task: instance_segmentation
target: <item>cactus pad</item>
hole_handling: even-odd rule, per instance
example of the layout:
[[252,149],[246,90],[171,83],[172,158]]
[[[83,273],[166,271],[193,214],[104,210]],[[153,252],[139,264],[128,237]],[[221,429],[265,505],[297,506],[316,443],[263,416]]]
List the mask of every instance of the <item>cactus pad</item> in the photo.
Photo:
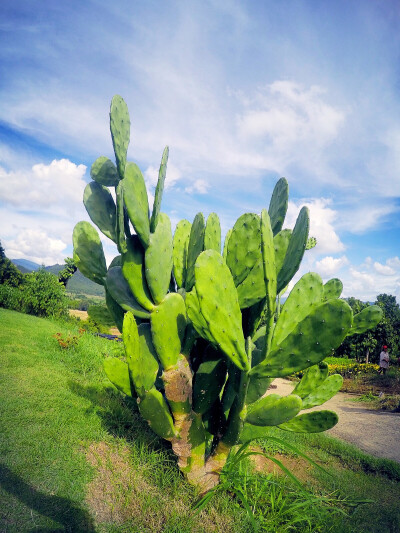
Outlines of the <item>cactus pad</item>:
[[293,232],[291,236],[282,266],[278,274],[277,285],[277,293],[281,292],[287,285],[299,268],[301,261],[303,257],[308,237],[309,227],[309,213],[307,207],[303,207],[300,212],[295,225]]
[[83,221],[77,223],[73,231],[73,258],[77,267],[83,275],[98,284],[104,285],[107,272],[107,268],[103,248],[98,234],[94,227],[88,222]]
[[108,378],[115,386],[119,390],[128,396],[132,397],[131,385],[130,382],[128,366],[125,362],[117,358],[113,357],[109,357],[104,360],[103,365],[104,370]]
[[112,161],[106,157],[101,156],[92,164],[90,172],[91,178],[101,185],[109,187],[112,186],[116,187],[118,185],[119,179],[118,173],[117,169]]
[[343,379],[341,375],[337,374],[334,374],[329,376],[305,398],[303,400],[303,405],[302,409],[308,409],[312,407],[320,405],[324,403],[334,396],[340,389],[343,383]]
[[323,284],[319,275],[314,273],[307,273],[298,281],[292,290],[283,306],[275,327],[271,350],[281,343],[296,326],[300,322],[318,305],[322,303],[323,289]]
[[130,121],[128,109],[126,104],[122,97],[118,95],[115,95],[112,100],[110,110],[110,127],[113,145],[117,163],[118,172],[121,179],[124,177],[127,153],[130,137]]
[[336,425],[338,421],[338,417],[336,413],[328,410],[320,410],[299,415],[288,422],[285,423],[278,426],[279,428],[287,431],[305,433],[313,433],[322,432],[330,429]]
[[127,240],[127,252],[122,255],[122,273],[128,284],[134,297],[141,306],[150,312],[154,307],[144,274],[144,251],[138,237],[134,235]]
[[173,240],[173,269],[175,280],[179,288],[184,288],[186,280],[188,247],[191,229],[191,223],[187,220],[181,220],[176,227]]
[[204,242],[205,228],[204,217],[202,213],[197,213],[192,224],[190,234],[188,246],[187,259],[186,281],[185,286],[186,291],[190,291],[194,285],[195,280],[194,267],[198,256],[204,249]]
[[351,326],[352,312],[347,303],[342,300],[331,300],[321,304],[313,309],[313,311],[300,322],[296,326],[288,336],[279,344],[273,343],[270,351],[265,360],[251,370],[251,375],[270,377],[282,377],[318,363],[331,353],[341,344]]
[[185,303],[181,295],[177,293],[169,293],[159,305],[154,308],[151,314],[151,327],[153,343],[163,368],[167,370],[176,364],[182,348],[182,344],[184,340],[187,320]]
[[113,299],[126,311],[131,311],[133,315],[139,318],[150,318],[150,313],[141,306],[133,296],[128,284],[123,275],[121,267],[116,266],[110,268],[107,273],[106,282],[106,287]]
[[274,236],[281,231],[283,225],[287,210],[288,206],[288,195],[289,189],[287,180],[285,178],[281,178],[276,184],[274,188],[269,207],[268,211],[271,222],[271,226]]
[[301,397],[302,399],[306,397],[323,383],[328,376],[328,364],[322,361],[318,364],[310,367],[304,372],[301,380],[296,386],[292,392],[292,393],[297,395]]
[[123,338],[129,371],[137,393],[141,397],[153,387],[155,383],[159,369],[159,365],[155,349],[152,343],[151,330],[149,324],[143,323],[137,327],[133,314],[128,312],[125,316],[123,330]]
[[158,180],[156,188],[153,209],[150,224],[150,232],[154,233],[156,229],[161,206],[161,202],[163,193],[167,167],[168,158],[169,154],[169,149],[167,145],[163,152],[162,158],[159,171]]
[[227,251],[226,262],[231,272],[236,287],[241,284],[253,268],[261,255],[261,240],[260,217],[255,214],[248,213],[243,215],[236,221],[229,239]]
[[195,275],[196,287],[201,313],[205,320],[208,329],[216,344],[236,366],[243,370],[249,369],[249,363],[247,359],[241,321],[241,314],[236,291],[231,274],[221,255],[213,250],[208,250],[201,253],[196,262]]
[[323,298],[326,300],[332,299],[339,298],[341,294],[343,289],[343,285],[341,281],[341,280],[334,278],[326,282],[323,288]]
[[150,236],[150,240],[149,245],[145,252],[145,274],[148,286],[152,295],[154,302],[158,304],[163,300],[168,291],[170,283],[173,263],[172,250],[172,239],[171,224],[168,216],[164,213],[160,213],[156,230]]
[[221,230],[219,218],[216,213],[212,213],[208,216],[205,229],[204,242],[204,250],[211,249],[221,253]]
[[105,187],[94,181],[91,181],[85,188],[83,201],[86,209],[92,221],[95,223],[102,233],[115,242],[116,242],[116,234],[115,230],[116,224],[116,206],[109,190]]
[[144,247],[147,248],[149,244],[150,233],[148,195],[143,176],[138,166],[134,163],[129,162],[126,164],[125,177],[122,183],[124,198],[124,202],[131,222]]
[[168,440],[178,436],[174,428],[173,420],[166,401],[162,394],[157,389],[153,388],[145,394],[142,398],[138,399],[139,410],[142,416],[148,423],[151,428],[156,434],[165,439]]
[[348,336],[355,334],[359,334],[363,333],[369,329],[374,328],[382,320],[383,314],[382,309],[377,305],[373,305],[365,308],[358,314],[354,315],[353,319],[353,323],[351,328],[348,333]]
[[293,395],[282,397],[276,394],[270,394],[260,399],[248,406],[246,421],[247,423],[258,426],[274,426],[288,421],[297,415],[302,406],[302,401],[300,397]]

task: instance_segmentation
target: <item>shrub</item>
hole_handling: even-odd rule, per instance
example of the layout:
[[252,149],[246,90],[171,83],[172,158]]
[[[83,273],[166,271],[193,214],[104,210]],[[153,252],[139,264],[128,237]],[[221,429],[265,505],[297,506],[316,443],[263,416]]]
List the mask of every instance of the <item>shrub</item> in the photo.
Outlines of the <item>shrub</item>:
[[42,267],[36,272],[30,273],[25,276],[23,287],[23,312],[41,317],[52,316],[60,317],[67,315],[67,298],[65,292],[65,288],[63,284],[59,282],[57,276],[47,271]]

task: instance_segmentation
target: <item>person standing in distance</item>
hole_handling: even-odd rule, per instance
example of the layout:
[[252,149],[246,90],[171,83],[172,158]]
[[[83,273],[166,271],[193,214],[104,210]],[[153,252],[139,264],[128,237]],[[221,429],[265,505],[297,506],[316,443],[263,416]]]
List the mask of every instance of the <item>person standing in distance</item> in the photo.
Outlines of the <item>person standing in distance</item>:
[[381,374],[385,374],[387,369],[389,368],[389,362],[390,360],[389,355],[387,351],[387,346],[383,346],[383,350],[380,354],[379,370],[377,371]]

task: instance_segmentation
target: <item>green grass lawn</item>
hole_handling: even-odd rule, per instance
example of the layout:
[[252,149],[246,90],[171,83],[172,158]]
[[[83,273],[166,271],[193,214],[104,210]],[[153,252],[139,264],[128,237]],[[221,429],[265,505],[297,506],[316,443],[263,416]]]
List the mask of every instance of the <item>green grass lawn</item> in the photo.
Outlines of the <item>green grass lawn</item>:
[[[180,474],[168,445],[156,437],[137,413],[135,404],[122,397],[107,381],[102,370],[102,360],[109,355],[122,355],[122,344],[84,334],[68,349],[61,348],[54,335],[60,332],[63,338],[77,333],[77,327],[0,309],[0,531],[9,533],[34,531],[161,532],[177,533],[219,531],[239,533],[255,531],[344,532],[397,532],[399,524],[400,465],[371,458],[340,442],[322,435],[285,437],[319,462],[330,474],[322,473],[291,453],[284,452],[280,447],[263,444],[268,453],[280,458],[303,481],[306,491],[300,490],[284,476],[264,472],[252,474],[252,464],[244,462],[226,485],[227,490],[219,491],[201,513],[192,512],[198,496]],[[370,499],[376,502],[353,507],[357,499]]]

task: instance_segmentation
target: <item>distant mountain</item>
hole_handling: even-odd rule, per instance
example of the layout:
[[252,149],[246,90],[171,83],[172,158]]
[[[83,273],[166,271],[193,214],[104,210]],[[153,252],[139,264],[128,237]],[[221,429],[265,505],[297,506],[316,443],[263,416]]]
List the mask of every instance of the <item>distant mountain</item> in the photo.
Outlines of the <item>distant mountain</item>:
[[26,273],[28,270],[28,272],[35,271],[39,269],[41,265],[38,264],[34,262],[24,259],[11,259],[12,263],[16,265],[18,267],[22,267],[26,270],[25,271],[21,270],[21,272]]
[[[79,270],[78,270],[67,283],[67,292],[78,295],[78,294],[82,294],[90,296],[99,296],[104,297],[104,289],[102,286],[95,283],[83,276]],[[26,273],[38,270],[41,265],[25,259],[14,259],[16,260],[11,260],[18,268],[22,273]],[[63,269],[65,265],[57,264],[45,267],[46,270],[58,276],[58,273]]]

